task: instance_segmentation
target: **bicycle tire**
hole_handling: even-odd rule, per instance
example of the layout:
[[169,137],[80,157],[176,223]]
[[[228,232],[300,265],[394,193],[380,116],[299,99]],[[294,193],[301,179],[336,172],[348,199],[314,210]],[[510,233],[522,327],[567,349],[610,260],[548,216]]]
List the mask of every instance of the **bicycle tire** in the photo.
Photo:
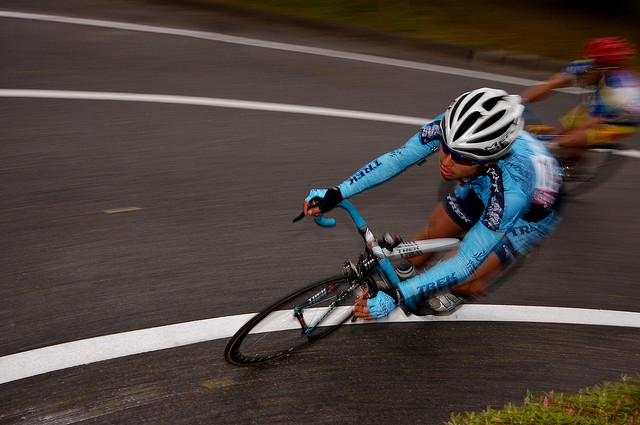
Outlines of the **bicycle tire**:
[[572,163],[559,159],[560,165],[565,175],[563,179],[563,193],[570,197],[575,197],[592,190],[613,176],[618,170],[625,159],[621,156],[617,155],[610,149],[591,149],[587,152],[592,156],[590,161],[582,163]]
[[[561,152],[555,151],[553,153],[563,172],[563,195],[569,198],[578,196],[590,191],[609,179],[616,173],[624,158],[614,153],[616,144],[605,144],[598,146],[588,146],[585,151],[588,160],[572,161],[564,158]],[[552,140],[557,136],[551,135],[554,127],[542,124],[536,113],[526,107],[524,115],[527,121],[526,130],[544,143]]]
[[[226,361],[234,365],[242,366],[255,364],[282,358],[327,336],[353,315],[353,307],[356,297],[361,292],[362,286],[354,275],[340,275],[321,280],[296,291],[269,306],[257,314],[239,329],[226,345],[224,353]],[[294,316],[293,307],[306,303],[313,295],[317,298],[310,307],[304,310],[304,320],[311,325],[314,320],[324,314],[322,321],[309,332],[305,334],[299,320]],[[343,297],[329,313],[327,307],[338,300],[338,296]],[[324,295],[318,295],[324,288],[328,289]]]

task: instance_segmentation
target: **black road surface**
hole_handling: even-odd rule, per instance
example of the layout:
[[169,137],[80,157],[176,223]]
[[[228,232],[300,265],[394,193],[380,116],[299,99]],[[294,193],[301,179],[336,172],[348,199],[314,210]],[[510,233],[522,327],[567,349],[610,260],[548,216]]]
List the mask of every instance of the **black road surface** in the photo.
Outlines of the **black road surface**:
[[[0,97],[1,200],[0,357],[92,337],[196,320],[255,312],[301,284],[336,273],[343,260],[359,253],[360,241],[344,215],[335,229],[320,229],[310,221],[291,224],[310,188],[334,186],[371,159],[404,143],[420,126],[291,113],[165,103]],[[567,392],[640,372],[640,329],[624,327],[481,322],[434,323],[351,326],[285,361],[254,368],[232,368],[222,359],[223,339],[69,368],[0,385],[0,424],[97,424],[211,424],[442,423],[453,413],[522,402],[527,390]],[[430,118],[442,112],[455,95],[487,84],[518,93],[523,86],[439,73],[180,36],[29,19],[0,18],[0,89],[59,90],[190,96],[282,103]],[[493,305],[510,304],[639,312],[640,173],[637,159],[627,157],[614,178],[566,205],[565,219],[558,231],[518,270],[480,302]],[[0,10],[114,21],[211,32],[469,68],[462,60],[337,32],[327,33],[183,6],[118,0],[1,0]],[[433,159],[353,199],[375,231],[392,231],[409,238],[426,220],[441,179]],[[576,100],[571,94],[559,94],[538,106],[546,120],[559,114]],[[523,72],[504,68],[499,73],[523,76]],[[624,143],[630,149],[637,147],[638,137]]]

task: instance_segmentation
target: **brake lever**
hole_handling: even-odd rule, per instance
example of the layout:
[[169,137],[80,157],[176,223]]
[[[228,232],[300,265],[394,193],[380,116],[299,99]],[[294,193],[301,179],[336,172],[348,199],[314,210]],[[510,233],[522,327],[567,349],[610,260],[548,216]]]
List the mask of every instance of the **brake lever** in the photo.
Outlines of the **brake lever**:
[[[322,198],[317,197],[310,199],[308,209],[312,208],[317,207],[322,203]],[[294,223],[301,220],[305,217],[304,211],[303,211],[296,217],[293,220]]]

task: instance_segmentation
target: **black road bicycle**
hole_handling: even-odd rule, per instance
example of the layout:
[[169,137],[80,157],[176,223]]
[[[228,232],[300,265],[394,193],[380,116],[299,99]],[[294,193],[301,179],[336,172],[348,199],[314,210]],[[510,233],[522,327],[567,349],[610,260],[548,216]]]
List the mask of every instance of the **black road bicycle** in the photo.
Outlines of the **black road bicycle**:
[[[366,287],[369,291],[369,296],[375,296],[378,290],[382,290],[397,299],[396,287],[400,280],[391,261],[427,253],[450,251],[459,245],[460,241],[456,238],[447,238],[406,242],[388,233],[383,234],[382,239],[377,239],[353,204],[344,200],[337,206],[347,211],[364,240],[365,248],[356,261],[347,260],[344,265],[340,274],[315,282],[296,291],[275,302],[254,316],[235,333],[226,346],[224,353],[225,359],[230,363],[236,365],[250,365],[284,357],[328,335],[353,317],[353,309],[356,298],[360,296]],[[329,227],[335,225],[335,220],[325,218],[321,215],[314,218],[317,224]]]
[[523,115],[526,123],[525,130],[542,142],[557,160],[563,172],[563,193],[568,196],[574,197],[589,191],[613,176],[622,164],[625,158],[615,153],[619,146],[614,143],[609,143],[601,145],[592,145],[578,150],[582,152],[579,159],[573,158],[571,153],[564,148],[560,148],[552,142],[557,136],[553,134],[554,127],[544,124],[535,112],[527,107]]

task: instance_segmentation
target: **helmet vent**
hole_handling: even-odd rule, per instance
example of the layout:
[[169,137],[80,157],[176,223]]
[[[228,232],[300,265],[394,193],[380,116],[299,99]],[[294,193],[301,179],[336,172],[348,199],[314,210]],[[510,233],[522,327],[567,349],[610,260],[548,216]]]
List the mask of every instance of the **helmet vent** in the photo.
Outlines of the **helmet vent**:
[[482,105],[487,111],[491,111],[496,105],[499,101],[504,99],[504,96],[496,96],[484,102]]
[[[484,137],[482,141],[488,141],[500,138],[501,136],[507,135],[512,125],[510,122],[509,124]],[[494,147],[497,151],[498,150],[502,149],[502,143],[504,139],[504,137],[501,138],[503,139],[500,139],[498,145]]]
[[463,100],[470,94],[468,92],[460,97],[460,101],[455,103],[455,104],[449,115],[451,118],[452,121],[456,115],[457,110],[460,105],[461,105]]
[[447,138],[447,127],[445,124],[444,126],[441,120],[440,126],[442,134],[442,139],[446,144]]
[[458,127],[455,133],[453,140],[458,140],[469,129],[472,125],[476,123],[478,119],[481,115],[480,112],[475,111],[469,114],[466,118]]
[[[474,106],[480,98],[484,96],[484,93],[479,92],[481,93],[478,93],[467,102],[466,102],[465,106],[461,109],[460,114],[462,116],[464,116],[470,108]],[[475,118],[473,119],[477,119],[477,115],[473,114],[472,114]]]
[[502,110],[487,119],[478,127],[477,131],[482,131],[492,126],[497,122],[505,115],[505,112],[506,111]]

